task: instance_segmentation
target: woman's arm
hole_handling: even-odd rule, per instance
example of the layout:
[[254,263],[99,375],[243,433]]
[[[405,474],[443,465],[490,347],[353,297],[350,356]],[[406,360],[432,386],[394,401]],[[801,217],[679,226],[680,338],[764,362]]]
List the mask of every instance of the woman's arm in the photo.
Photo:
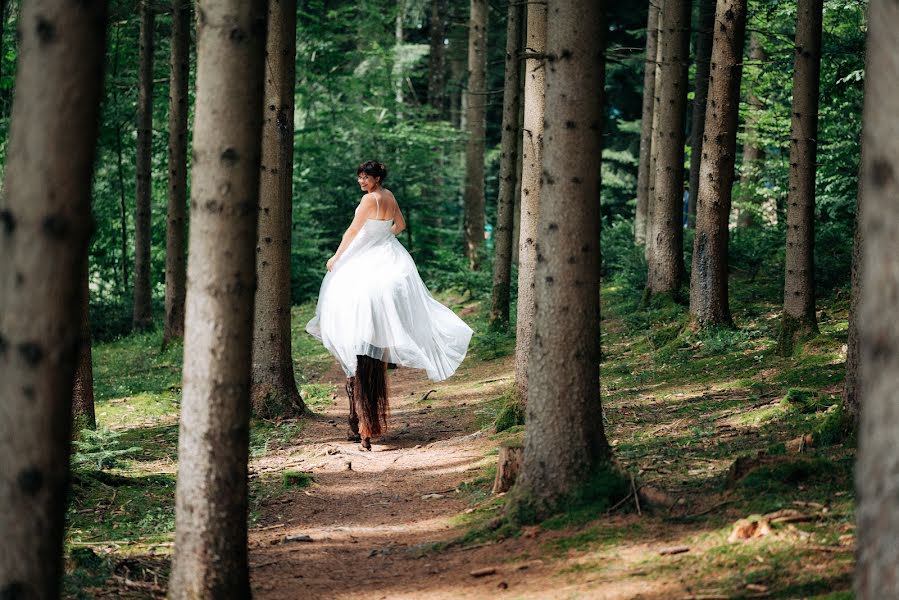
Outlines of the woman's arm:
[[406,223],[404,218],[397,204],[397,210],[393,220],[394,220],[394,224],[392,225],[391,230],[394,235],[397,235],[403,231],[406,227]]
[[332,269],[333,265],[340,257],[356,236],[372,213],[375,203],[374,198],[367,193],[362,199],[360,203],[360,208],[356,212],[354,219],[344,234],[341,242],[335,254],[327,261],[327,267],[329,271]]

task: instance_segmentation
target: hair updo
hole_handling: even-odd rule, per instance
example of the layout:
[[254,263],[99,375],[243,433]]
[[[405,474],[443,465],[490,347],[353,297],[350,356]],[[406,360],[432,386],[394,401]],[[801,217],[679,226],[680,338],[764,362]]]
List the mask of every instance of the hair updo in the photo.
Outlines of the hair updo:
[[364,173],[372,177],[378,177],[380,183],[383,183],[387,176],[387,167],[382,163],[370,160],[359,165],[356,170],[357,175]]

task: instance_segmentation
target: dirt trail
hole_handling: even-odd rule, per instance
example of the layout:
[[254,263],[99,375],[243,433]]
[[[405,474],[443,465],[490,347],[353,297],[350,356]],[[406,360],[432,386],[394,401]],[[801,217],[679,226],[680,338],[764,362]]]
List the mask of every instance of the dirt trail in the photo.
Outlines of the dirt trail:
[[[497,443],[476,426],[476,411],[481,403],[498,395],[511,376],[511,363],[501,360],[460,371],[452,380],[435,385],[421,373],[402,369],[390,372],[391,412],[388,434],[373,443],[373,452],[360,451],[359,445],[345,440],[347,407],[342,374],[336,367],[320,380],[337,384],[339,392],[335,405],[309,420],[296,445],[268,455],[251,465],[256,472],[278,472],[288,468],[314,472],[316,484],[303,490],[289,490],[262,503],[258,524],[250,532],[250,556],[253,593],[256,599],[317,598],[491,598],[498,595],[511,598],[660,598],[680,595],[662,581],[637,578],[621,579],[630,552],[637,561],[642,552],[632,546],[628,551],[618,547],[612,577],[594,573],[588,577],[559,574],[566,561],[539,561],[541,540],[525,537],[468,549],[456,547],[438,553],[431,545],[458,537],[464,530],[452,526],[453,518],[471,507],[465,495],[455,489],[494,456],[484,457]],[[473,570],[495,567],[497,573],[476,578],[470,574]],[[427,401],[420,401],[429,390],[435,390]],[[290,539],[308,535],[310,542]]]

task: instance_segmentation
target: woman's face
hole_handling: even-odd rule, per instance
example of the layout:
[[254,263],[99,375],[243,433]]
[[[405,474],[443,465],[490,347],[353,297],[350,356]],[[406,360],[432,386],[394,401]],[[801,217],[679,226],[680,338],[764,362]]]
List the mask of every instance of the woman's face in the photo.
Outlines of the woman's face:
[[357,181],[359,184],[361,189],[368,192],[377,187],[380,177],[373,177],[369,175],[364,172],[360,172],[357,176]]

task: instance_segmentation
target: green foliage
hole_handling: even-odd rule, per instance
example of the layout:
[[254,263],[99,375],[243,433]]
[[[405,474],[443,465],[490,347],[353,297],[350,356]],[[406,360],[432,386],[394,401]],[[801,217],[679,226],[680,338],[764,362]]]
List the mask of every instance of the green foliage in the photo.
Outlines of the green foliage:
[[85,466],[92,466],[99,470],[121,465],[123,457],[132,457],[142,449],[136,445],[124,448],[120,447],[120,442],[123,432],[83,429],[80,433],[78,439],[73,442],[75,449],[71,457],[72,467]]
[[635,244],[632,222],[619,217],[603,227],[601,233],[601,272],[604,280],[617,282],[630,290],[638,290],[642,291],[646,284],[647,276],[647,268],[643,247]]

